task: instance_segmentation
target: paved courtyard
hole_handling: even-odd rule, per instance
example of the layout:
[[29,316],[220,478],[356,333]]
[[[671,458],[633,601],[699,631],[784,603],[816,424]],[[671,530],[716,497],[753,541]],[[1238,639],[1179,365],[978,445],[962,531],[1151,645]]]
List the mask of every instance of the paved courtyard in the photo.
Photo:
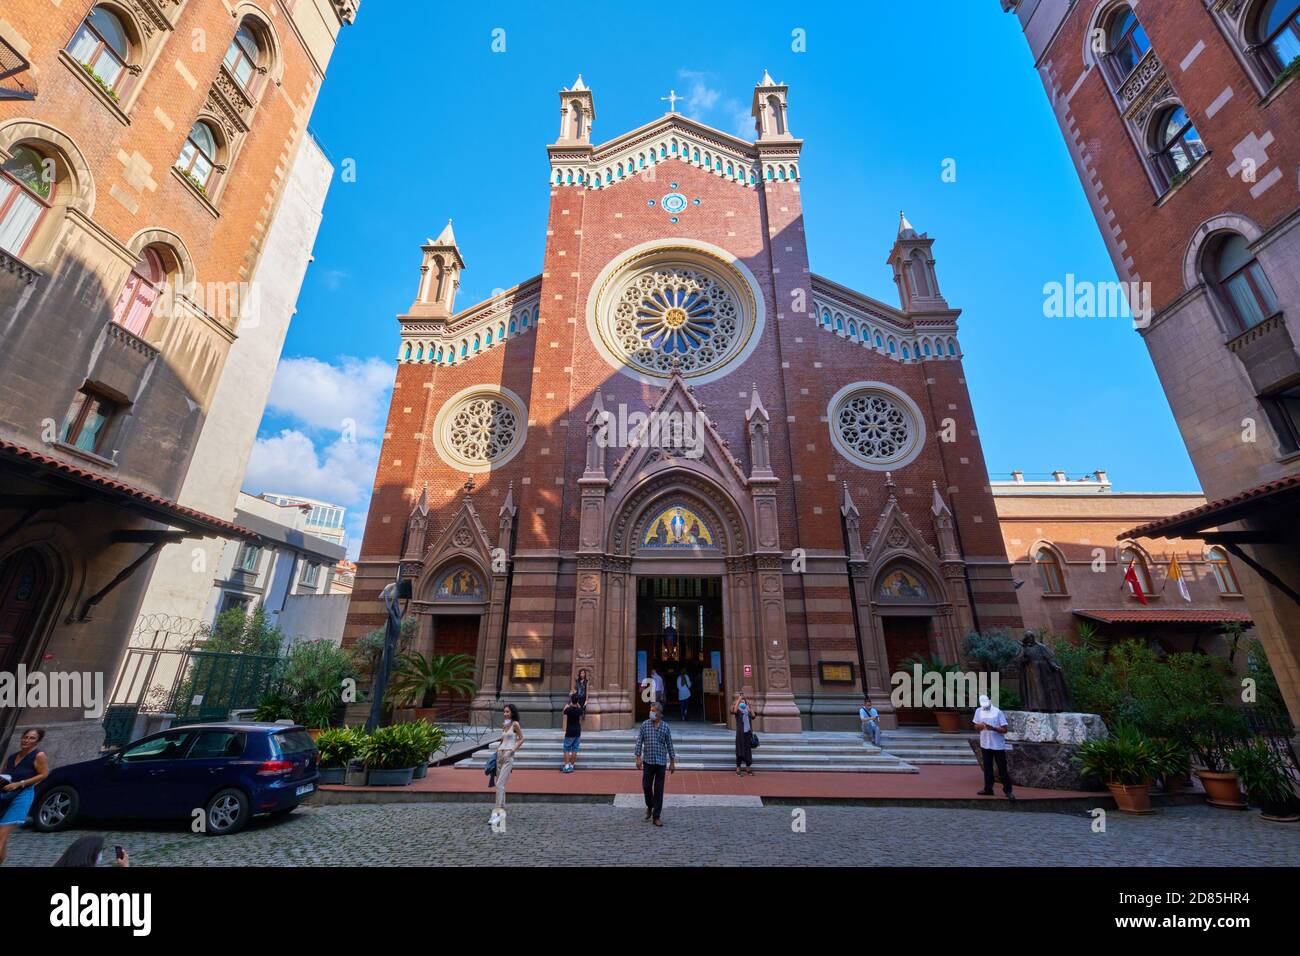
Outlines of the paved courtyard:
[[[212,838],[192,834],[182,827],[107,830],[107,846],[120,842],[132,855],[132,866],[453,865],[535,865],[669,863],[676,865],[953,865],[962,864],[1144,866],[1300,865],[1300,824],[1269,824],[1252,812],[1228,812],[1200,806],[1167,807],[1147,818],[1108,813],[1105,833],[1094,833],[1088,814],[902,807],[696,806],[665,808],[665,827],[657,829],[642,821],[643,810],[605,804],[520,803],[511,808],[506,833],[492,833],[487,823],[489,804],[432,804],[308,806],[277,822],[260,819],[236,837]],[[49,835],[23,830],[11,837],[8,865],[49,865],[74,838],[92,830]],[[794,830],[801,812],[806,832]]]

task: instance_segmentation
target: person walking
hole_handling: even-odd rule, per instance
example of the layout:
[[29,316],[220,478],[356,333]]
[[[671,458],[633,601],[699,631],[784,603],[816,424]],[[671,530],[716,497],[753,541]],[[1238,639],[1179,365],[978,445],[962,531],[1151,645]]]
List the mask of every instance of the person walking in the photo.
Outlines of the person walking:
[[501,740],[496,751],[496,803],[489,820],[489,825],[496,827],[499,822],[504,823],[506,815],[505,803],[507,782],[512,769],[514,756],[524,743],[524,737],[520,723],[519,712],[515,704],[505,704],[503,714],[503,727]]
[[45,734],[44,729],[30,728],[21,735],[19,747],[0,767],[0,783],[4,784],[0,792],[0,864],[4,863],[9,837],[14,829],[24,824],[34,801],[36,787],[48,776],[50,768],[46,754],[39,746]]
[[652,667],[650,673],[650,679],[652,686],[652,702],[662,704],[665,697],[665,686],[663,678],[659,673],[656,668]]
[[878,711],[873,705],[869,697],[864,697],[864,701],[859,711],[864,744],[869,739],[877,747],[881,747],[881,731]]
[[578,692],[574,692],[570,696],[568,704],[563,709],[563,716],[565,723],[563,743],[563,763],[561,771],[565,773],[573,773],[576,769],[576,761],[580,744],[581,722],[584,715],[583,709]]
[[995,761],[1003,786],[1003,792],[1009,801],[1015,800],[1007,767],[1005,735],[1009,727],[1005,714],[991,702],[987,694],[979,697],[980,706],[973,715],[973,727],[980,731],[980,744],[985,786],[977,794],[992,796],[994,783],[993,771]]
[[689,705],[692,692],[692,683],[689,675],[684,669],[678,676],[676,680],[677,693],[679,702],[681,720],[684,722],[688,719]]
[[752,763],[753,737],[752,711],[745,696],[741,693],[736,696],[731,711],[735,718],[736,734],[736,775],[753,775]]
[[671,732],[662,717],[662,705],[654,702],[651,706],[650,716],[640,727],[635,748],[636,768],[642,772],[642,783],[646,806],[645,820],[652,820],[655,827],[663,826],[661,819],[666,773],[675,773],[675,753]]

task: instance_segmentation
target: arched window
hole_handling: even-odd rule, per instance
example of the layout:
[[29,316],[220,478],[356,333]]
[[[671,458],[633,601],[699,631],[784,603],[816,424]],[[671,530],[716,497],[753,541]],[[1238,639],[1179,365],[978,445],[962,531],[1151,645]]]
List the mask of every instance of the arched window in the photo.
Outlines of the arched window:
[[117,91],[128,75],[131,45],[130,36],[121,18],[105,7],[96,5],[77,30],[67,48],[67,52],[108,91],[116,98]]
[[1216,284],[1222,300],[1232,313],[1242,330],[1252,327],[1277,312],[1277,302],[1271,285],[1251,250],[1245,236],[1231,232],[1216,240],[1209,250],[1207,258],[1207,276]]
[[58,170],[56,164],[28,146],[18,146],[11,151],[11,158],[0,167],[0,248],[20,258],[28,247],[41,221],[52,205],[58,186]]
[[1149,49],[1151,45],[1143,27],[1132,9],[1126,5],[1112,19],[1106,34],[1108,55],[1115,81],[1120,83],[1129,76]]
[[143,336],[159,300],[166,291],[167,270],[159,252],[153,248],[146,247],[130,274],[114,308],[113,321],[137,336]]
[[264,56],[262,45],[254,31],[246,21],[238,29],[224,57],[223,65],[246,91],[252,90],[251,81],[258,72],[262,71]]
[[1222,547],[1215,546],[1208,549],[1205,554],[1205,558],[1214,576],[1220,593],[1227,595],[1237,595],[1241,593],[1240,588],[1229,561],[1226,551]]
[[176,163],[176,168],[206,192],[212,180],[214,170],[217,165],[218,147],[216,137],[212,128],[207,122],[200,120],[193,125]]
[[1034,563],[1038,570],[1043,593],[1051,595],[1061,595],[1066,593],[1065,584],[1061,566],[1055,552],[1050,548],[1044,546],[1039,548],[1034,554]]
[[1261,7],[1255,19],[1253,35],[1261,55],[1274,78],[1295,64],[1300,57],[1300,0],[1267,0]]
[[1154,158],[1167,188],[1174,185],[1205,155],[1206,149],[1203,141],[1182,105],[1174,105],[1159,113],[1153,128],[1152,146],[1154,150]]
[[1148,568],[1144,556],[1135,548],[1128,546],[1120,550],[1119,561],[1122,573],[1127,575],[1128,567],[1132,564],[1141,589],[1146,596],[1151,596],[1152,590]]

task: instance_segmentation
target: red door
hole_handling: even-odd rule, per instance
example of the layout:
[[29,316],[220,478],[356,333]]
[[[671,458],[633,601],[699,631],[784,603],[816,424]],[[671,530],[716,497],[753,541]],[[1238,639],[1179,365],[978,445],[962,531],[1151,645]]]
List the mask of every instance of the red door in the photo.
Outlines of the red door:
[[[911,668],[903,662],[916,655],[930,656],[930,643],[928,634],[930,621],[928,617],[910,617],[885,617],[881,618],[889,666],[890,676],[901,671],[911,672]],[[899,708],[897,714],[898,724],[934,724],[934,718],[927,710],[920,708]],[[892,679],[888,684],[892,691]]]
[[[472,660],[477,660],[477,653],[481,616],[476,614],[470,615],[434,615],[433,655],[467,654]],[[440,706],[447,704],[462,705],[469,699],[463,696],[453,697],[443,693],[435,703]],[[477,681],[479,676],[476,672],[473,676]]]
[[12,555],[0,564],[0,671],[12,673],[20,662],[34,633],[48,594],[49,576],[46,563],[36,551],[27,548]]

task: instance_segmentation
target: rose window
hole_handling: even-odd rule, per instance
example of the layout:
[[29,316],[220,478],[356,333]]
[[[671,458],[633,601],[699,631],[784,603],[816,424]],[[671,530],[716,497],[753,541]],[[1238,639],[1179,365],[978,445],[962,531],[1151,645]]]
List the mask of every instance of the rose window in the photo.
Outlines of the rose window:
[[490,463],[502,457],[514,447],[519,431],[519,418],[517,410],[498,397],[480,395],[472,397],[462,402],[451,415],[445,427],[446,440],[457,456],[470,463]]
[[655,373],[669,374],[675,365],[685,374],[703,371],[719,364],[732,356],[742,343],[740,311],[733,293],[719,280],[704,272],[686,268],[664,268],[640,274],[626,284],[619,294],[613,309],[611,332],[620,352],[634,365]]
[[916,444],[916,426],[912,412],[892,397],[879,391],[864,390],[850,394],[840,401],[834,410],[831,422],[836,444],[848,454],[870,464],[888,464],[895,463],[906,457]]

